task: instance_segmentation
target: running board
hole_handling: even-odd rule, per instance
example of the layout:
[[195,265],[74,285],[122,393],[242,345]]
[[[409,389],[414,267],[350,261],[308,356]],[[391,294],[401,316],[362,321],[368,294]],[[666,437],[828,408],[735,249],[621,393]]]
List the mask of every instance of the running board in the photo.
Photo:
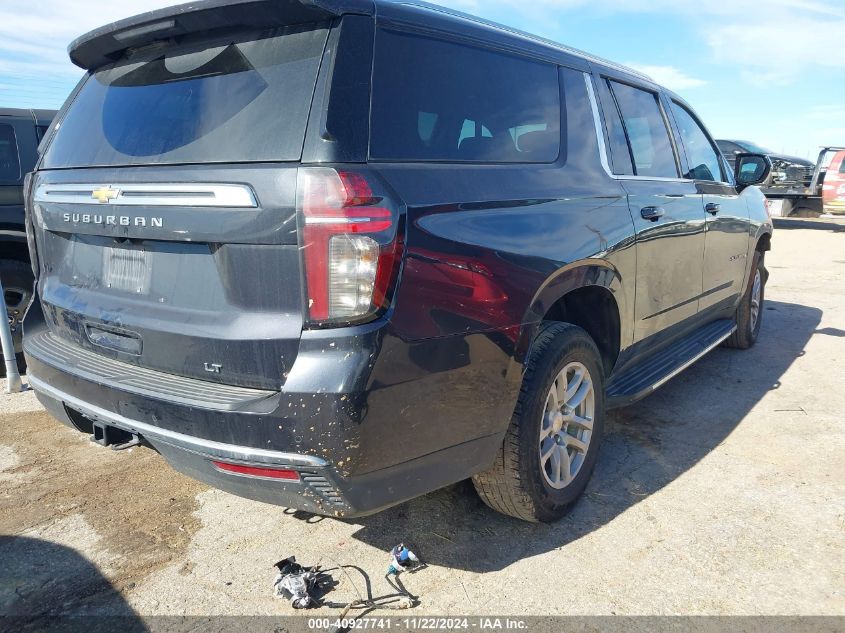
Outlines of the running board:
[[646,397],[711,351],[732,335],[736,328],[735,321],[728,319],[713,322],[703,327],[684,338],[670,345],[624,373],[612,378],[607,388],[607,409],[628,405]]

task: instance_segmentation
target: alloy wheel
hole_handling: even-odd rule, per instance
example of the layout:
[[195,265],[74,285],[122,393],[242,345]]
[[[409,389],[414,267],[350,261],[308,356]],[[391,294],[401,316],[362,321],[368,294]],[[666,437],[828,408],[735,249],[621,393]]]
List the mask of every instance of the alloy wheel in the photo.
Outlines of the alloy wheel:
[[762,297],[762,276],[758,268],[755,275],[751,295],[751,301],[750,320],[751,330],[753,333],[756,329],[760,313]]
[[539,437],[540,466],[545,480],[552,488],[563,489],[575,478],[585,461],[591,439],[595,409],[595,395],[593,383],[589,372],[583,364],[574,362],[565,366],[554,380],[548,393]]

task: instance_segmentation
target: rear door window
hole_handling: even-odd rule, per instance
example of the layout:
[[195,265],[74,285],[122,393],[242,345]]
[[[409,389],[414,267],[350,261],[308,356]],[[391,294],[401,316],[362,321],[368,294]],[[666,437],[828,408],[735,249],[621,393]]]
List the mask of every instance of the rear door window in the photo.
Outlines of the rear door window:
[[655,93],[613,81],[609,82],[619,108],[633,158],[635,175],[649,177],[675,178],[679,177],[674,151],[664,117]]
[[300,160],[311,101],[328,32],[325,26],[277,29],[249,36],[239,36],[161,51],[141,51],[127,59],[94,72],[85,83],[54,136],[44,158],[44,168],[190,163],[263,161],[293,161]]
[[610,144],[610,155],[613,173],[617,175],[635,175],[630,149],[616,101],[610,90],[607,80],[603,79],[599,83],[599,95],[603,106],[605,123]]
[[724,182],[721,165],[721,160],[709,137],[695,118],[684,106],[672,101],[671,105],[676,124],[677,124],[690,170],[683,176],[689,179]]
[[8,124],[0,124],[0,184],[17,184],[21,176],[20,163],[16,138],[13,126]]
[[370,154],[375,160],[513,163],[552,163],[558,160],[561,150],[561,102],[557,66],[453,42],[448,42],[412,34],[381,30],[377,36],[374,70]]

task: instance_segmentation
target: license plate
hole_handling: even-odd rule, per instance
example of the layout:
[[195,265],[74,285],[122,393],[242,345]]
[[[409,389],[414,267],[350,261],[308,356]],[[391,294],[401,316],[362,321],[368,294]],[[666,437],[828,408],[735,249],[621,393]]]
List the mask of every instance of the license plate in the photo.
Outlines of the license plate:
[[104,249],[103,262],[103,281],[107,288],[139,294],[146,294],[150,291],[152,255],[144,250],[120,247],[109,247]]

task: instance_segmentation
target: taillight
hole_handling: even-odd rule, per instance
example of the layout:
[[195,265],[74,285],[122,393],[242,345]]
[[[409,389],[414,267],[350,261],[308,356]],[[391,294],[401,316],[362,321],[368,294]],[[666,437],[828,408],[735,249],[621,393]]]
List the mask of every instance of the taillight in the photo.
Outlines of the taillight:
[[297,188],[298,204],[303,220],[303,252],[309,320],[316,324],[356,322],[377,314],[388,306],[392,286],[398,271],[402,246],[398,225],[398,211],[387,195],[376,195],[370,182],[362,173],[324,168],[300,168]]
[[300,476],[297,471],[289,469],[280,469],[264,467],[256,467],[217,461],[212,462],[217,470],[228,473],[238,475],[257,478],[282,480],[289,481],[300,481]]

